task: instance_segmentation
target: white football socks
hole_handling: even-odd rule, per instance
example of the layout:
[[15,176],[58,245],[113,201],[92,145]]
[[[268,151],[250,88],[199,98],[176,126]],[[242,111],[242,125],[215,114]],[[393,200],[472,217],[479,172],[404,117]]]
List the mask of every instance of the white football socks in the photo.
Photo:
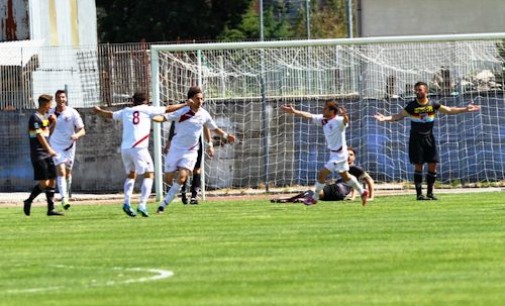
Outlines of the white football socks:
[[152,191],[153,179],[149,178],[144,178],[142,184],[141,188],[141,192],[139,206],[140,209],[146,209],[146,207],[147,201]]
[[61,198],[61,201],[64,202],[67,195],[67,182],[64,176],[57,176],[56,180],[57,182],[58,191]]
[[163,201],[161,206],[164,207],[171,203],[175,196],[179,191],[181,187],[181,184],[177,183],[174,183],[171,187],[169,191]]
[[350,175],[349,174],[350,178],[349,180],[345,182],[347,184],[357,191],[358,191],[359,195],[362,195],[364,191],[363,187],[362,186],[354,176]]
[[128,178],[125,180],[124,187],[124,204],[131,205],[131,197],[133,192],[135,180],[133,179]]

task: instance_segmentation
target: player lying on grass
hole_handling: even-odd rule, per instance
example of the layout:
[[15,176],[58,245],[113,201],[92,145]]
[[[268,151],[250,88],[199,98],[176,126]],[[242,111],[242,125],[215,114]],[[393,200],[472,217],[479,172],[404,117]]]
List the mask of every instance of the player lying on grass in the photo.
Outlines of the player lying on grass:
[[327,177],[333,172],[338,172],[342,178],[348,185],[357,190],[361,197],[362,205],[366,205],[368,198],[368,191],[361,186],[355,177],[349,174],[349,165],[347,161],[348,154],[345,133],[347,127],[349,122],[349,118],[345,109],[339,106],[335,100],[328,100],[325,104],[322,114],[313,114],[295,109],[292,105],[284,105],[281,107],[284,112],[310,120],[315,124],[320,125],[323,130],[328,148],[330,152],[330,157],[324,167],[320,169],[315,186],[314,196],[310,197],[305,200],[306,205],[316,204],[319,199],[319,193],[323,188]]
[[[345,183],[344,179],[340,179],[331,184],[326,184],[319,193],[319,200],[326,201],[354,200],[356,196],[356,193],[352,187]],[[351,147],[348,147],[348,153],[349,173],[365,184],[368,192],[368,201],[373,200],[374,194],[374,187],[375,189],[374,181],[364,169],[354,164],[356,156],[355,150]],[[288,198],[271,199],[271,202],[276,203],[303,203],[308,198],[313,197],[313,192],[309,190]]]

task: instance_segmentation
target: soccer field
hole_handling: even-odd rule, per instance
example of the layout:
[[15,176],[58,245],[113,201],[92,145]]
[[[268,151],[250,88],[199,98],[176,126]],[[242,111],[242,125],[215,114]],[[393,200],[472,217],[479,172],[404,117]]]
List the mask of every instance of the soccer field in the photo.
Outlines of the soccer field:
[[[503,305],[505,301],[505,221],[505,205],[502,192],[441,195],[439,201],[415,201],[413,195],[403,196],[379,197],[364,208],[357,202],[322,202],[309,207],[298,204],[271,204],[268,200],[210,201],[198,206],[173,203],[163,215],[152,214],[150,218],[130,218],[123,213],[119,201],[117,205],[75,205],[62,217],[45,217],[45,207],[33,207],[32,217],[24,217],[20,207],[0,207],[0,225],[2,234],[0,240],[0,305]],[[150,211],[154,212],[156,204],[150,203]]]

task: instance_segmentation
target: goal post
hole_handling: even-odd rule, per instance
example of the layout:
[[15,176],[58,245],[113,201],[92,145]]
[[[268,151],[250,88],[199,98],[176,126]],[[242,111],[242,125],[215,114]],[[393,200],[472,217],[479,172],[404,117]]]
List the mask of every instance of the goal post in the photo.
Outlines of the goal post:
[[[395,182],[410,181],[412,170],[407,157],[408,121],[392,124],[377,124],[372,116],[377,112],[390,114],[398,111],[413,97],[412,86],[419,80],[430,84],[430,97],[450,106],[462,106],[472,101],[484,105],[480,114],[448,117],[440,115],[435,131],[441,150],[440,179],[445,182],[459,181],[463,182],[498,181],[503,180],[505,132],[499,132],[494,139],[489,134],[500,130],[500,126],[505,126],[503,108],[505,33],[482,34],[378,37],[367,38],[165,45],[151,45],[152,83],[153,105],[161,105],[184,99],[189,86],[200,85],[204,91],[207,109],[220,127],[238,135],[238,144],[232,145],[224,144],[221,138],[215,137],[216,158],[205,160],[207,187],[212,188],[264,188],[265,184],[277,187],[313,184],[318,169],[324,165],[327,153],[322,132],[309,123],[283,114],[279,110],[280,105],[288,103],[306,111],[319,114],[326,99],[335,98],[350,111],[351,123],[348,133],[348,144],[356,148],[358,155],[357,162],[371,173],[378,182]],[[156,176],[156,192],[159,198],[163,192],[161,148],[167,134],[167,125],[154,127]]]

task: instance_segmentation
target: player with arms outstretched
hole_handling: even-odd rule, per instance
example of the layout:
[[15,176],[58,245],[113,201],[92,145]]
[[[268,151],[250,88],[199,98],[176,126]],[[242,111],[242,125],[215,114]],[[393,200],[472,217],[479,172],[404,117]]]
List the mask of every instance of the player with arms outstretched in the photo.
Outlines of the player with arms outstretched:
[[154,167],[151,155],[148,150],[149,141],[151,129],[151,118],[154,116],[177,110],[185,106],[184,104],[174,105],[169,105],[165,107],[155,107],[148,104],[147,95],[138,91],[133,96],[133,100],[134,106],[125,108],[115,112],[104,110],[97,106],[94,107],[94,112],[100,116],[122,122],[123,129],[122,133],[121,154],[127,177],[124,184],[124,199],[123,210],[128,216],[135,217],[136,213],[131,207],[131,199],[137,174],[145,176],[142,182],[140,201],[137,210],[144,217],[148,217],[147,204],[147,199],[151,193],[154,176]]
[[[409,141],[409,158],[411,163],[414,164],[414,183],[418,200],[438,200],[433,193],[433,188],[437,175],[436,168],[439,161],[439,157],[435,139],[433,132],[433,128],[437,111],[441,113],[450,115],[479,111],[481,107],[472,103],[464,107],[449,107],[428,99],[428,85],[424,82],[417,82],[414,87],[416,99],[407,104],[407,106],[399,112],[390,116],[386,116],[380,113],[375,114],[376,120],[380,122],[389,122],[398,121],[406,117],[410,118],[411,122],[411,127]],[[423,167],[424,163],[428,163],[428,172],[426,176],[427,188],[427,196],[422,195]]]
[[[232,144],[236,140],[235,136],[227,133],[218,127],[208,112],[201,107],[204,102],[204,98],[202,90],[198,86],[194,86],[189,89],[187,96],[190,101],[189,105],[184,107],[178,111],[160,116],[153,117],[154,122],[174,121],[175,127],[174,136],[171,141],[169,150],[165,159],[165,182],[171,187],[160,206],[158,208],[157,213],[163,213],[166,207],[173,199],[194,168],[197,161],[198,154],[199,142],[204,126],[222,137]],[[176,171],[179,174],[175,183],[173,182]]]
[[311,205],[316,204],[319,199],[319,193],[323,188],[327,177],[333,172],[338,172],[346,184],[350,186],[360,194],[363,206],[366,205],[369,194],[359,183],[355,177],[349,174],[348,154],[345,133],[346,127],[348,126],[349,118],[345,109],[339,106],[335,100],[327,100],[322,114],[317,115],[295,109],[292,105],[284,105],[280,107],[284,112],[310,120],[315,124],[320,125],[323,129],[328,149],[330,150],[330,158],[322,169],[319,171],[313,197],[307,197],[304,202],[307,205]]

